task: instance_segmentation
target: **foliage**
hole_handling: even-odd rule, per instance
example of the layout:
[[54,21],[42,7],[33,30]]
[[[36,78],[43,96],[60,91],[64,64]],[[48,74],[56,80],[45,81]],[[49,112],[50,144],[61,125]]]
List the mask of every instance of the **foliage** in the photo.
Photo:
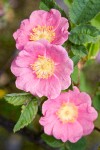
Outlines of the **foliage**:
[[82,1],[78,0],[75,0],[72,5],[70,11],[69,16],[70,14],[70,20],[75,24],[86,23],[90,21],[94,16],[95,18],[95,14],[96,16],[98,12],[99,14],[100,8],[100,1],[98,0],[80,0]]
[[80,139],[78,142],[77,142],[74,144],[69,142],[68,145],[69,150],[77,150],[75,149],[80,150],[85,150],[86,148],[86,142],[85,138]]
[[25,126],[26,126],[30,123],[32,122],[36,115],[38,110],[38,102],[36,98],[32,98],[34,97],[30,94],[28,93],[15,93],[11,94],[8,94],[5,96],[5,100],[9,103],[15,106],[22,105],[22,111],[19,119],[17,123],[14,128],[14,132],[18,131],[19,130]]
[[99,35],[100,37],[100,31],[94,27],[90,25],[81,25],[79,26],[78,26],[71,30],[69,39],[72,43],[80,45],[82,44],[91,43],[92,41],[94,44],[99,37],[100,39]]
[[5,100],[9,103],[15,106],[26,104],[27,104],[28,101],[31,100],[32,96],[28,93],[15,93],[11,94],[8,94],[5,96]]
[[100,47],[100,40],[95,43],[92,43],[88,45],[88,52],[89,50],[88,55],[88,59],[95,58],[97,55],[99,51]]
[[74,70],[71,76],[72,80],[75,84],[78,84],[78,79],[79,81],[78,77],[79,79],[79,71],[77,65],[76,67],[75,65]]
[[96,109],[100,111],[100,93],[96,95],[93,100],[93,105]]
[[17,123],[14,128],[14,132],[15,132],[26,126],[30,123],[32,122],[35,117],[37,113],[38,107],[37,102],[34,98],[33,100],[29,101],[27,105],[26,103],[26,105],[22,111],[19,119]]
[[73,46],[72,44],[71,48],[71,52],[72,50],[73,54],[78,56],[79,58],[84,57],[88,54],[87,51],[86,47],[82,45],[83,46],[79,45],[81,46],[75,45]]
[[43,140],[50,146],[54,148],[58,148],[63,146],[64,145],[62,141],[60,140],[58,140],[51,136],[49,136],[45,134],[43,134],[42,137]]
[[96,17],[91,20],[91,24],[100,30],[100,13],[99,13],[95,16]]
[[80,150],[85,150],[86,146],[86,142],[85,138],[80,139],[79,141],[74,144],[70,142],[66,142],[64,143],[60,140],[58,140],[51,136],[49,136],[45,134],[43,134],[42,137],[43,140],[50,146],[54,148],[60,148],[60,150],[77,150],[75,149]]

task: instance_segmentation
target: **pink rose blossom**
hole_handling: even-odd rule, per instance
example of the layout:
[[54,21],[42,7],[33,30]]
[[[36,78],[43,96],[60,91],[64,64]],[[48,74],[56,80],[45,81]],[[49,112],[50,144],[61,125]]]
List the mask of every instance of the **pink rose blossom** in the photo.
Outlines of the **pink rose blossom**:
[[13,74],[17,77],[16,84],[17,88],[18,88],[27,92],[29,92],[33,94],[34,95],[38,95],[39,97],[46,96],[53,99],[54,98],[55,98],[60,94],[61,90],[63,90],[69,87],[71,83],[70,73],[71,74],[73,70],[73,64],[72,60],[68,57],[68,55],[66,51],[62,46],[58,45],[53,45],[46,41],[42,40],[41,42],[36,42],[28,43],[24,48],[24,50],[20,51],[19,54],[13,62],[11,66],[11,70]]
[[64,142],[68,141],[68,140],[73,143],[77,142],[82,136],[90,134],[93,131],[94,127],[93,121],[97,118],[97,113],[95,109],[91,106],[91,99],[89,95],[84,92],[80,92],[75,86],[73,91],[68,90],[70,91],[63,93],[62,93],[55,99],[49,99],[46,101],[44,103],[42,107],[42,112],[44,116],[40,118],[40,121],[39,121],[42,126],[44,126],[44,132],[49,135],[53,135],[56,139],[60,139]]
[[37,41],[43,39],[44,39],[48,41],[53,44],[60,45],[62,45],[68,38],[69,33],[68,30],[69,24],[67,19],[63,17],[61,17],[61,15],[59,11],[55,9],[51,9],[49,12],[42,10],[35,11],[31,14],[29,19],[26,19],[22,21],[20,27],[13,35],[13,36],[16,41],[16,45],[17,49],[22,50],[28,41],[29,42]]

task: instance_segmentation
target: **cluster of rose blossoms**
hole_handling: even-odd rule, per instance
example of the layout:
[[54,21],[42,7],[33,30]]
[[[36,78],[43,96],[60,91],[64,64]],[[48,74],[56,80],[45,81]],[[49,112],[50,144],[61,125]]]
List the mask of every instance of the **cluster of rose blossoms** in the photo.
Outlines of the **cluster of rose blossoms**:
[[60,92],[66,89],[71,85],[71,80],[70,76],[73,71],[73,62],[69,57],[67,51],[61,46],[68,38],[69,33],[68,30],[69,25],[67,19],[61,16],[60,12],[52,8],[49,12],[42,10],[35,11],[31,14],[29,19],[22,20],[20,27],[13,35],[16,41],[16,45],[17,49],[21,50],[17,56],[12,63],[11,68],[12,73],[17,77],[16,82],[16,86],[20,89],[30,93],[39,97],[45,96],[49,99],[45,101],[42,107],[43,118],[41,117],[39,122],[44,128],[44,132],[49,135],[53,135],[57,139],[61,139],[64,143],[68,140],[74,143],[78,141],[82,136],[90,134],[93,131],[94,127],[93,121],[97,118],[97,113],[95,109],[91,105],[91,99],[89,95],[84,92],[80,92],[78,88],[76,87],[73,88],[73,91],[69,90],[68,92]]

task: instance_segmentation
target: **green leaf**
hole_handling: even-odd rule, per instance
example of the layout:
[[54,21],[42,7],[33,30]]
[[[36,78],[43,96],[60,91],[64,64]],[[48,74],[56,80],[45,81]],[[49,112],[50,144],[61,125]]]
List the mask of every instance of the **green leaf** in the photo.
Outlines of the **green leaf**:
[[36,99],[34,99],[30,101],[29,102],[23,110],[17,123],[14,128],[14,132],[15,132],[26,126],[30,123],[32,122],[32,121],[35,117],[37,113],[38,109],[38,101],[37,103]]
[[60,150],[70,150],[65,147],[61,147]]
[[90,44],[89,48],[88,59],[95,58],[97,55],[100,49],[100,41],[96,42],[95,44],[93,43]]
[[65,12],[63,11],[65,10],[63,10],[58,6],[54,0],[41,0],[40,3],[39,8],[44,10],[48,11],[53,8],[54,9],[55,9],[59,10],[61,14],[63,17],[67,17]]
[[73,1],[74,0],[64,0],[64,3],[69,7],[70,7]]
[[75,24],[85,23],[89,21],[97,15],[98,12],[99,14],[100,10],[100,0],[74,0],[74,1],[70,10],[69,14],[71,21]]
[[86,148],[86,142],[85,138],[81,138],[78,142],[74,143],[66,142],[67,146],[65,147],[68,147],[68,150],[85,150]]
[[42,134],[42,138],[46,143],[47,144],[52,147],[56,148],[61,147],[63,146],[63,142],[60,140],[58,140],[51,136],[45,135],[47,134]]
[[82,25],[78,26],[71,30],[70,34],[69,39],[72,43],[79,45],[93,42],[96,42],[97,39],[100,38],[100,31],[94,27],[90,25]]
[[96,95],[93,100],[93,106],[98,110],[100,110],[100,95]]
[[91,20],[91,24],[96,27],[96,28],[100,30],[100,12],[96,17]]
[[12,94],[8,94],[4,97],[7,102],[15,106],[22,105],[26,103],[28,102],[26,101],[29,101],[32,97],[33,96],[28,93],[14,93]]
[[75,66],[74,69],[73,73],[71,75],[72,80],[76,85],[78,83],[78,79],[79,71],[77,66]]
[[83,70],[80,72],[80,80],[79,89],[84,92],[86,92],[90,94],[92,94],[90,93],[94,91],[92,91],[93,89],[89,84],[89,82],[87,82],[86,77],[85,71],[84,73]]
[[76,45],[72,46],[71,45],[71,50],[75,56],[76,55],[79,56],[81,59],[81,57],[85,57],[87,54],[87,48],[86,50],[85,46],[81,46],[80,44],[80,46]]
[[74,55],[71,59],[73,60],[74,66],[77,65],[78,61],[79,63],[80,57],[76,55],[75,57]]

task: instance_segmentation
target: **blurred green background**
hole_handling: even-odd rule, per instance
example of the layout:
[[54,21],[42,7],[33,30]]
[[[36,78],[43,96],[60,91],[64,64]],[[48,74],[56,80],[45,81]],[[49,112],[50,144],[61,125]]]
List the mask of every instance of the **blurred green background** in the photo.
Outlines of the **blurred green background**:
[[[15,45],[15,42],[12,35],[15,30],[20,27],[19,26],[21,21],[22,20],[29,17],[29,16],[33,10],[39,9],[39,1],[41,0],[0,0],[0,150],[41,150],[46,149],[48,148],[44,148],[43,144],[37,144],[36,142],[32,141],[31,141],[26,137],[19,133],[14,134],[10,127],[12,127],[12,121],[15,122],[18,120],[20,114],[21,108],[19,107],[15,107],[7,103],[3,98],[3,96],[7,93],[15,93],[20,91],[15,87],[15,78],[12,74],[10,70],[10,66],[13,59],[17,52]],[[78,64],[78,67],[76,66],[73,74],[72,77],[75,85],[77,85],[80,87],[81,91],[85,91],[90,94],[93,100],[93,103],[97,109],[100,108],[100,106],[95,105],[95,98],[98,102],[98,98],[100,101],[100,52],[95,58],[90,60],[84,65],[83,61]],[[86,137],[87,141],[87,150],[99,150],[100,148],[100,131],[94,130],[94,132],[90,135]],[[33,122],[27,127],[30,131],[34,131],[35,135],[38,137],[39,132],[41,132],[41,128],[39,124],[38,125],[39,116],[37,116],[34,122],[33,124]],[[100,114],[99,116],[96,122],[95,121],[95,126],[100,129]],[[68,13],[67,7],[62,3],[62,0],[57,0],[65,9]],[[8,119],[6,120],[10,122],[9,124],[3,119]],[[80,68],[80,71],[77,69]]]

